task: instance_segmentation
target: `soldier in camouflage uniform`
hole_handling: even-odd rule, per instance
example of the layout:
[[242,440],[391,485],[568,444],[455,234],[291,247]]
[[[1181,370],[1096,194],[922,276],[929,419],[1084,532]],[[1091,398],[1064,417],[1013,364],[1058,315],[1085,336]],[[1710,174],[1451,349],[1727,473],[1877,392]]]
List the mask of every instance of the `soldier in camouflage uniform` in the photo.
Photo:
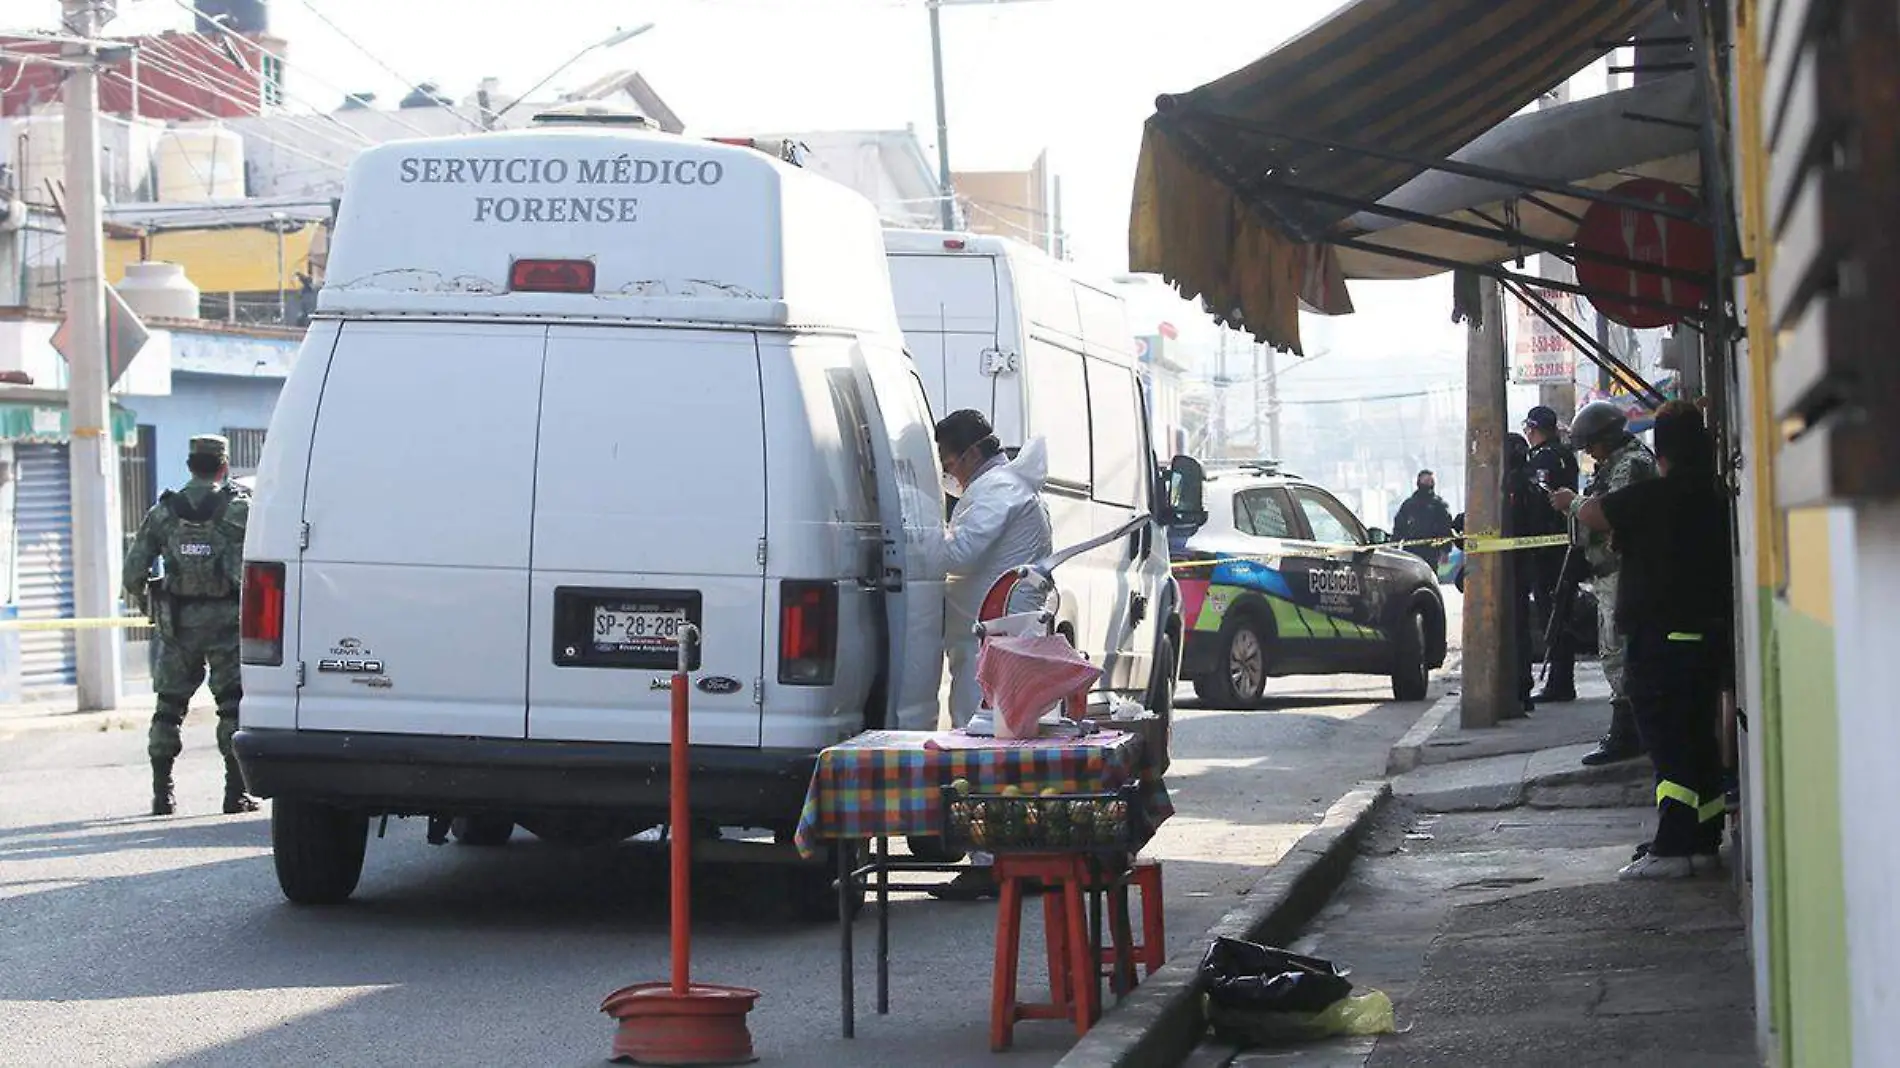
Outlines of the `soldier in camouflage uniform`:
[[[1597,748],[1583,757],[1585,766],[1628,760],[1642,754],[1633,710],[1625,691],[1623,637],[1615,627],[1615,611],[1620,558],[1607,534],[1589,531],[1573,523],[1573,536],[1581,536],[1580,545],[1591,571],[1597,603],[1600,660],[1612,693],[1612,722]],[[1596,465],[1584,497],[1597,497],[1660,474],[1655,458],[1646,446],[1627,431],[1626,417],[1620,408],[1606,401],[1595,401],[1581,408],[1571,425],[1572,446],[1591,455]],[[1572,519],[1585,498],[1575,498],[1570,509]]]
[[[200,435],[190,439],[187,462],[192,478],[182,489],[166,492],[144,518],[124,562],[124,578],[129,602],[143,605],[157,627],[159,650],[153,673],[156,707],[147,739],[153,774],[152,814],[166,816],[176,810],[172,770],[182,746],[180,731],[191,698],[208,675],[218,714],[217,740],[225,765],[224,813],[255,812],[258,802],[248,794],[232,748],[242,694],[239,663],[239,606],[243,545],[249,505],[248,493],[229,481],[228,443],[221,435]],[[150,580],[153,561],[163,562],[163,580]]]

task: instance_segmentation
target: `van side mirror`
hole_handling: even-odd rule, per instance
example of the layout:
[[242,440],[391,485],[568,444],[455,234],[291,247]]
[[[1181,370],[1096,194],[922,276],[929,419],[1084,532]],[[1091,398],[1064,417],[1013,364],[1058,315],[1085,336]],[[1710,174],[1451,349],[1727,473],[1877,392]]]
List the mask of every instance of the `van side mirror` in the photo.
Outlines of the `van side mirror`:
[[1204,505],[1204,470],[1198,461],[1189,456],[1177,455],[1170,463],[1164,477],[1166,491],[1161,505],[1159,518],[1166,526],[1199,527],[1209,520]]
[[1368,540],[1371,545],[1383,545],[1388,543],[1391,539],[1390,533],[1380,528],[1375,527],[1368,530]]

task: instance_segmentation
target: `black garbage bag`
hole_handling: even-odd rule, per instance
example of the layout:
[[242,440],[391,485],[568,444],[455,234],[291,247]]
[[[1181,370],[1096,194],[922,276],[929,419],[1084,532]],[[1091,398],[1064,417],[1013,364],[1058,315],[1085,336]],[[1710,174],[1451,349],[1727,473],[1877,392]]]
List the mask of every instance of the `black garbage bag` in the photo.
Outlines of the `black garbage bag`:
[[1242,940],[1218,937],[1205,953],[1199,969],[1199,982],[1211,1005],[1216,1008],[1261,1010],[1279,1012],[1318,1013],[1348,995],[1354,987],[1345,977],[1345,970],[1332,962]]

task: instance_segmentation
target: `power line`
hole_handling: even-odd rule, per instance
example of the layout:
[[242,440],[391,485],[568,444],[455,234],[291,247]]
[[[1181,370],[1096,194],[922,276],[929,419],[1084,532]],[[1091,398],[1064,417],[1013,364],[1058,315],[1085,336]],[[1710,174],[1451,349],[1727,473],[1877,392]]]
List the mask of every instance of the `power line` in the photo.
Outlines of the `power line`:
[[[225,118],[196,105],[150,87],[143,87],[140,91],[195,113],[204,118],[221,121]],[[302,156],[332,169],[344,169],[344,165],[338,164],[290,144],[259,134],[250,134],[260,141],[273,145],[293,154]],[[116,77],[130,86],[133,82],[129,76],[117,70],[103,71],[107,76]]]
[[[258,42],[252,41],[237,34],[214,18],[209,23],[227,39],[238,45],[254,48],[262,55],[285,65],[287,72],[290,68],[282,54],[273,52]],[[378,111],[377,114],[387,117],[390,122],[422,137],[436,136],[412,123],[404,121],[395,111]],[[353,94],[353,90],[348,90],[319,76],[309,69],[301,66],[296,68],[306,77],[317,84],[343,94],[347,97]],[[196,18],[199,13],[188,0],[172,0],[173,4]]]
[[[309,0],[298,0],[301,5],[359,52],[406,86],[417,87],[420,83],[408,80],[393,68],[376,56],[327,17]],[[476,131],[483,131],[483,126],[456,111],[456,116]]]
[[[148,53],[148,64],[161,72],[233,104],[246,108],[254,106],[257,102],[237,96],[205,78],[202,72],[181,66],[169,58],[159,59],[157,53]],[[353,142],[344,140],[324,130],[304,126],[294,120],[305,117],[289,112],[279,112],[280,117],[290,121],[294,128],[326,140],[340,147],[354,151],[377,144],[358,132],[340,123],[334,123],[357,140]],[[330,116],[324,115],[317,117],[334,119]],[[140,91],[148,91],[142,85]]]

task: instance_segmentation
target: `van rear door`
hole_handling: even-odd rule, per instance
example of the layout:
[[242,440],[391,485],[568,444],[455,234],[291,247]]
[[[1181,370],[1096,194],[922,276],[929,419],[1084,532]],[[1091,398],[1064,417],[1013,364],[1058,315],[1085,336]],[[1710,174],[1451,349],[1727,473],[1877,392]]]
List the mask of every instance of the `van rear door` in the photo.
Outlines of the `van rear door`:
[[683,621],[700,625],[703,647],[692,700],[691,741],[697,744],[757,747],[762,733],[756,686],[763,675],[766,602],[761,546],[766,532],[765,446],[758,348],[752,333],[713,330],[556,326],[549,329],[535,479],[528,659],[528,736],[535,739],[665,743],[670,731],[669,681],[676,664],[678,628]]
[[308,543],[301,558],[297,653],[306,674],[296,709],[298,729],[522,738],[525,730],[528,573],[536,424],[534,398],[540,387],[546,327],[496,324],[348,322],[342,326],[318,403],[303,504]]

